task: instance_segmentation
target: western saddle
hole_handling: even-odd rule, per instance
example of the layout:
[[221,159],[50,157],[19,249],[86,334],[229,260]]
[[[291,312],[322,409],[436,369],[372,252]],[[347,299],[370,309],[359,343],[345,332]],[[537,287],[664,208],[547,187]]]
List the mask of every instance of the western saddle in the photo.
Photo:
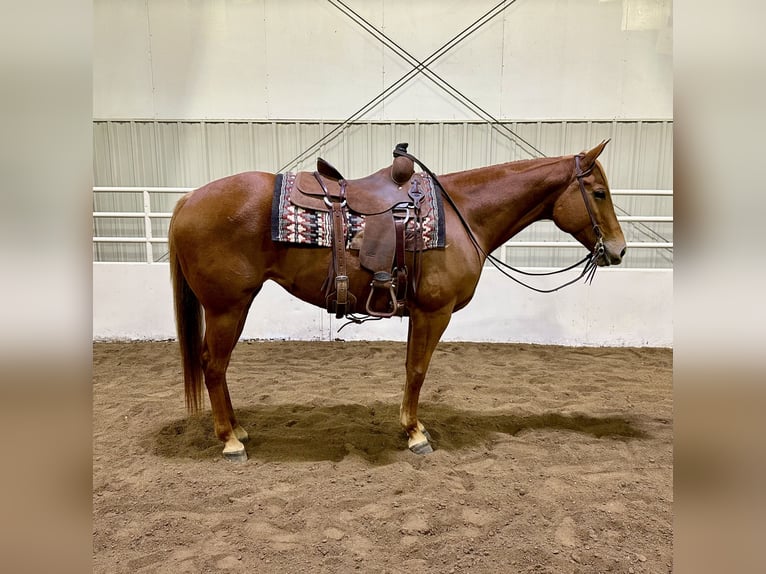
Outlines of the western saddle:
[[[404,314],[409,283],[405,260],[406,224],[412,218],[416,223],[414,249],[416,253],[423,248],[420,223],[422,219],[421,206],[425,197],[421,178],[414,175],[414,162],[407,152],[407,143],[400,143],[395,147],[393,164],[361,179],[346,180],[337,169],[321,158],[317,159],[317,169],[314,173],[298,172],[290,201],[295,205],[307,209],[329,212],[332,226],[332,259],[325,284],[327,310],[340,318],[355,312],[356,298],[349,290],[349,281],[346,269],[347,209],[364,217],[364,230],[359,252],[360,265],[373,273],[370,292],[365,307],[366,314],[376,317],[390,317]],[[416,268],[412,279],[418,274]]]

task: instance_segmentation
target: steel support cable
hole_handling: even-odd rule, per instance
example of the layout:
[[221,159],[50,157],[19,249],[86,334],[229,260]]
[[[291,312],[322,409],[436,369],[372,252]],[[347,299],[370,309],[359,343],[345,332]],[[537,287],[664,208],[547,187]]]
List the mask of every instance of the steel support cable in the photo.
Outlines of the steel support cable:
[[[378,29],[362,16],[356,12],[341,0],[327,0],[334,6],[413,67],[422,67],[422,73],[450,96],[457,100],[485,121],[500,134],[517,143],[531,157],[539,156],[546,157],[544,153],[511,129],[503,122],[499,120],[437,74],[430,69],[392,39]],[[512,0],[508,5],[503,7],[504,11],[518,0]],[[521,142],[536,153],[532,153],[518,143]],[[339,3],[343,8],[339,7]]]
[[[486,12],[475,21],[431,54],[418,66],[411,70],[355,112],[340,124],[311,145],[279,169],[279,173],[296,165],[330,138],[330,141],[341,134],[335,133],[342,130],[350,123],[371,109],[381,101],[398,90],[427,66],[433,63],[458,44],[466,37],[482,27],[492,19],[501,13],[510,5],[508,0],[503,0]],[[510,0],[511,4],[517,0]]]
[[[422,73],[449,95],[467,107],[488,123],[493,128],[504,136],[517,142],[522,142],[541,157],[548,157],[544,153],[516,133],[437,74],[428,68],[428,64],[419,61],[403,47],[379,30],[371,23],[341,0],[327,0],[331,4],[409,64],[416,68],[420,68]],[[669,242],[669,240],[653,229],[642,222],[630,222],[638,232],[647,238]],[[631,215],[621,207],[614,205],[624,215]],[[518,0],[512,0],[507,6],[503,6],[503,11]],[[531,156],[536,157],[527,150],[523,150]]]

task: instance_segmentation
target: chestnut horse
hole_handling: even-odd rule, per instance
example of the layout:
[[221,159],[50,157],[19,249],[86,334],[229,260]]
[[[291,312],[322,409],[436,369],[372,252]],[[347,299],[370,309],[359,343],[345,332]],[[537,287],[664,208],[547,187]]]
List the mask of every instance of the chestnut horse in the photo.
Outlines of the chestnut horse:
[[[183,365],[187,409],[194,413],[201,407],[203,374],[211,404],[215,433],[224,444],[223,455],[230,460],[247,460],[243,443],[249,436],[236,419],[226,382],[226,373],[232,352],[240,336],[252,302],[266,280],[275,281],[294,296],[322,308],[326,304],[323,288],[332,256],[330,248],[306,248],[271,240],[272,201],[276,176],[270,173],[249,172],[216,180],[182,197],[175,207],[168,235],[177,327]],[[452,199],[444,206],[446,247],[420,253],[418,288],[406,301],[409,318],[406,358],[406,377],[399,419],[408,437],[408,448],[419,454],[431,452],[428,433],[417,417],[418,398],[432,355],[454,312],[466,306],[473,297],[487,255],[532,223],[547,218],[590,250],[598,266],[619,264],[627,246],[614,211],[606,176],[597,159],[607,142],[579,155],[518,161],[439,176],[444,195]],[[364,302],[369,293],[372,274],[359,266],[358,251],[347,251],[348,290]]]

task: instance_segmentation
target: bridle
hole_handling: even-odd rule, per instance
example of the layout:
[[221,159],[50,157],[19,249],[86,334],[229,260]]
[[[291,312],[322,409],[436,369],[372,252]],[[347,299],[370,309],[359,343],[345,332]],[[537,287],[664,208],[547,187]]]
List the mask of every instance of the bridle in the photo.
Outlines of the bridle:
[[[609,259],[606,254],[602,231],[596,221],[584,184],[583,179],[592,172],[595,163],[585,171],[581,171],[580,162],[584,154],[575,155],[575,175],[597,240],[592,251],[579,261],[565,268],[553,271],[539,273],[520,270],[511,266],[483,250],[462,214],[453,200],[432,171],[413,155],[398,149],[393,151],[395,156],[401,155],[410,159],[420,166],[439,188],[442,194],[457,215],[477,251],[504,275],[523,286],[540,293],[549,293],[557,291],[582,279],[588,284],[592,283],[593,278],[598,267],[597,262],[600,256],[610,266]],[[508,273],[505,269],[527,276],[547,276],[562,273],[575,268],[584,263],[585,264],[581,273],[575,278],[551,289],[541,289],[531,286]]]
[[592,172],[595,165],[595,161],[586,171],[581,171],[580,163],[581,159],[585,155],[575,155],[575,176],[578,182],[579,186],[592,226],[595,235],[597,240],[591,255],[596,259],[601,255],[607,266],[611,265],[609,259],[606,255],[606,250],[603,238],[603,234],[595,218],[591,204],[582,179]]

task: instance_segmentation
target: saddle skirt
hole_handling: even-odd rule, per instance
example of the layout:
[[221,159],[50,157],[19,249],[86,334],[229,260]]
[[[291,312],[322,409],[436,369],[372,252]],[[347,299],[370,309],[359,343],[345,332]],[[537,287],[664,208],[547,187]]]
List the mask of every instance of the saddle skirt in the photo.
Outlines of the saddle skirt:
[[[347,209],[346,249],[363,250],[365,243],[365,234],[376,233],[379,226],[375,223],[379,218],[393,221],[389,212],[397,205],[409,203],[408,191],[411,185],[418,185],[423,195],[419,222],[412,216],[406,222],[405,249],[411,251],[445,247],[445,227],[442,200],[430,177],[422,173],[416,173],[403,187],[392,183],[385,169],[359,180],[352,180],[346,191]],[[332,247],[332,229],[329,209],[324,200],[324,193],[312,172],[287,172],[276,177],[272,208],[272,241],[326,247]],[[340,187],[336,181],[325,180],[330,196],[337,199],[340,195]]]

